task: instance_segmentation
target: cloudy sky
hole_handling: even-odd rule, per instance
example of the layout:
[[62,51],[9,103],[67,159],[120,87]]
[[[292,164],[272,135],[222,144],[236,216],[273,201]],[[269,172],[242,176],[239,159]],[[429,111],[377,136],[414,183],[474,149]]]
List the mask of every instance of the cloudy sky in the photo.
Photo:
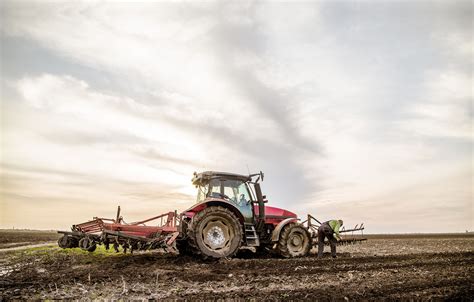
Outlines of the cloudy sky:
[[255,2],[174,2],[134,3],[1,1],[1,147],[0,228],[64,229],[95,216],[114,217],[116,205],[121,205],[126,220],[134,220],[174,209],[183,210],[194,203],[195,191],[190,182],[193,171],[220,170],[241,173],[265,171],[263,189],[272,204],[290,209],[301,215],[312,213],[321,219],[343,218],[348,225],[365,222],[368,232],[441,232],[473,230],[474,211],[473,204],[473,5],[471,1],[427,1]]

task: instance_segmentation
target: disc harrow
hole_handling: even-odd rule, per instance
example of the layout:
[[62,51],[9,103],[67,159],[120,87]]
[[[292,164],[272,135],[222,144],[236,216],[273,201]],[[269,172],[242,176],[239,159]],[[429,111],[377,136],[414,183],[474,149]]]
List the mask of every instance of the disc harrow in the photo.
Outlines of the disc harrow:
[[94,217],[93,220],[78,224],[72,226],[71,231],[59,231],[63,236],[58,241],[59,246],[63,248],[70,248],[79,247],[84,250],[92,252],[96,249],[97,245],[104,245],[107,250],[112,246],[117,253],[120,246],[125,254],[128,251],[132,252],[136,250],[163,249],[168,252],[172,252],[176,251],[175,241],[179,234],[177,223],[177,212],[170,212],[163,214],[141,221],[130,223],[126,223],[120,215],[120,207],[118,207],[116,219]]

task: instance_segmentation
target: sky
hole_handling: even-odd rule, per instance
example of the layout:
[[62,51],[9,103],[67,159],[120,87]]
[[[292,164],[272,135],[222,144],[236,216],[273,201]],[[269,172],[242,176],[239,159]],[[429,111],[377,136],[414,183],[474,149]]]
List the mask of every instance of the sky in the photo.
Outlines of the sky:
[[272,205],[292,210],[302,217],[309,213],[322,220],[341,218],[347,227],[364,222],[368,233],[441,232],[474,231],[473,172],[473,5],[471,1],[347,1],[297,2],[233,1],[174,2],[14,1],[1,1],[1,113],[0,228],[65,229],[96,216],[113,218],[118,204],[126,221],[138,220],[176,209],[181,212],[195,202],[196,192],[190,181],[194,171],[217,170],[244,174],[262,171],[266,174],[262,187]]

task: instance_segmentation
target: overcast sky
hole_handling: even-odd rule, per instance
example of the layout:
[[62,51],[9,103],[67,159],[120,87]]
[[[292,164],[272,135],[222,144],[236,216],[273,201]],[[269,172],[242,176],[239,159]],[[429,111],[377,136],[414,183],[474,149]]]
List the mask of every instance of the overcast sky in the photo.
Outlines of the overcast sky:
[[263,189],[271,204],[292,210],[301,215],[311,213],[323,220],[342,217],[348,226],[365,221],[368,232],[444,232],[473,230],[474,211],[473,204],[473,3],[469,1],[361,1],[278,3],[264,2],[122,3],[1,1],[1,171],[0,228],[68,229],[70,225],[98,216],[113,217],[118,204],[126,220],[136,220],[174,209],[182,210],[192,205],[195,199],[195,190],[190,181],[193,171],[218,170],[240,173],[265,171]]

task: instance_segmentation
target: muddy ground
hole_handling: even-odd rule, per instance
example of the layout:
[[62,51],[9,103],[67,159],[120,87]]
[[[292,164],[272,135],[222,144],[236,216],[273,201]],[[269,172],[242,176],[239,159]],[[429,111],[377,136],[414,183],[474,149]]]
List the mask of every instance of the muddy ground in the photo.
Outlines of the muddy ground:
[[203,261],[186,256],[168,255],[148,252],[131,255],[117,254],[98,248],[96,252],[90,254],[77,249],[63,250],[53,246],[32,248],[19,251],[4,252],[0,254],[0,297],[5,300],[14,299],[147,299],[192,300],[196,299],[273,300],[370,300],[412,298],[461,300],[470,301],[474,300],[474,235],[414,236],[386,236],[373,236],[363,244],[338,247],[339,256],[336,260],[327,256],[319,260],[313,256],[298,259],[252,258],[246,253],[238,258],[215,261]]

